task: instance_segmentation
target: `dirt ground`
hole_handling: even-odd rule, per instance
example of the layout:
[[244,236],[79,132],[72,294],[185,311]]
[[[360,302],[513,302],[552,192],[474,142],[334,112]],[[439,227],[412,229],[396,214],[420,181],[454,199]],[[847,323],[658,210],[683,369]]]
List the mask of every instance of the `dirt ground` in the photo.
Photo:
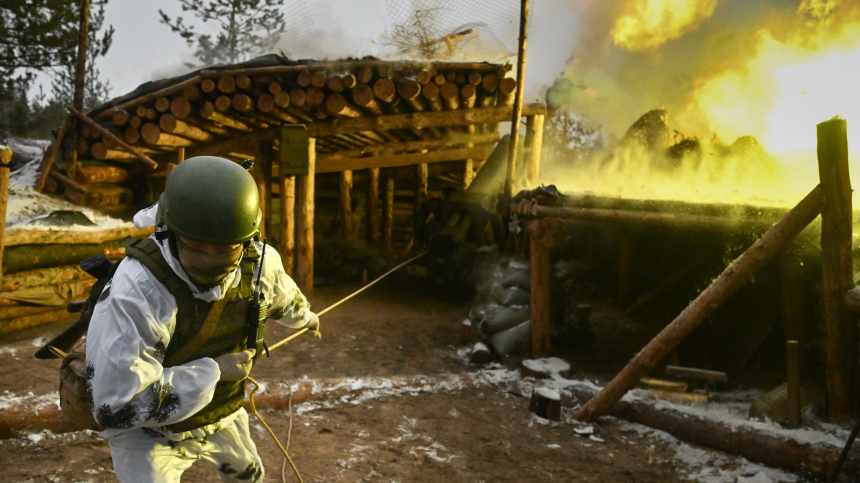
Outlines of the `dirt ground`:
[[[802,481],[793,477],[761,479],[763,473],[739,458],[690,448],[663,433],[607,417],[594,422],[592,435],[577,435],[573,422],[550,422],[529,414],[527,398],[513,394],[504,387],[475,387],[410,395],[371,397],[357,403],[331,404],[323,408],[299,405],[291,425],[287,410],[265,410],[264,417],[283,441],[290,439],[290,453],[306,482],[505,482],[524,481],[665,482],[682,481]],[[469,307],[454,302],[429,282],[402,276],[376,286],[322,317],[322,340],[303,336],[276,350],[255,367],[252,377],[263,382],[292,381],[305,376],[312,379],[454,374],[481,370],[458,356],[457,349],[465,346],[459,332]],[[108,445],[98,435],[87,432],[54,434],[44,432],[0,442],[0,464],[4,470],[3,482],[115,482]],[[39,337],[51,337],[61,329],[57,326],[11,337],[0,344],[0,396],[52,394],[57,382],[56,361],[36,361],[32,356]],[[281,481],[282,454],[256,419],[252,417],[252,432],[266,466],[268,482]],[[310,301],[317,312],[359,287],[351,286],[318,287]],[[199,462],[182,477],[187,482],[220,482],[214,468]],[[269,323],[267,341],[278,341],[291,331]],[[297,481],[287,468],[286,481]],[[690,453],[699,459],[690,462]]]

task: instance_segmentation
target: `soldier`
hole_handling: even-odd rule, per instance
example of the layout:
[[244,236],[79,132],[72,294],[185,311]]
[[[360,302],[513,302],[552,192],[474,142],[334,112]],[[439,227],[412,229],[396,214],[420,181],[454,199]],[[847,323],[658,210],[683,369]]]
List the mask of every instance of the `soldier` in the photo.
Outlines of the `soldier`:
[[123,482],[179,482],[181,474],[199,459],[215,464],[223,481],[263,482],[264,469],[248,429],[248,415],[242,406],[246,378],[263,348],[247,349],[249,301],[258,275],[262,298],[269,303],[269,317],[291,328],[307,327],[318,334],[319,320],[292,279],[285,273],[279,254],[269,247],[261,264],[262,243],[256,240],[261,222],[258,191],[254,179],[244,168],[231,161],[216,157],[197,157],[186,160],[173,171],[157,204],[135,215],[136,226],[157,226],[153,236],[133,243],[95,306],[87,337],[87,390],[94,416],[110,446],[116,476]]

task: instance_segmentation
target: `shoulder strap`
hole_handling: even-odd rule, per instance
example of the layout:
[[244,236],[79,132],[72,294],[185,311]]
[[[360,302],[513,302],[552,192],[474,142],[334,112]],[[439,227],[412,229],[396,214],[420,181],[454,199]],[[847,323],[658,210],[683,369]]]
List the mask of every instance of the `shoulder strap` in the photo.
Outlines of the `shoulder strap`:
[[194,337],[178,350],[167,357],[162,364],[166,367],[178,365],[186,360],[208,340],[211,338],[220,319],[225,306],[230,298],[232,286],[227,288],[227,291],[224,296],[213,304],[200,329],[194,336]]
[[[177,304],[178,314],[187,315],[196,319],[196,303],[192,293],[185,282],[174,272],[165,259],[158,244],[152,239],[147,238],[133,241],[126,249],[126,254],[141,262],[159,281],[165,285],[170,293],[174,295]],[[188,329],[187,324],[177,324],[177,330],[184,334]]]

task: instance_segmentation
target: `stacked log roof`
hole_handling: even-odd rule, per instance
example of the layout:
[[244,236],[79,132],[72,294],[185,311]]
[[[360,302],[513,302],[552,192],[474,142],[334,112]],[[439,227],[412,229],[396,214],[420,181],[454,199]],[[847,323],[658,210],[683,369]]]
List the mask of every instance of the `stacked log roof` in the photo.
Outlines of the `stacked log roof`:
[[[133,163],[140,159],[153,168],[144,158],[163,164],[164,159],[172,161],[178,148],[184,148],[187,154],[229,154],[237,145],[223,142],[257,133],[257,138],[268,135],[283,124],[305,124],[317,140],[318,172],[361,168],[354,158],[376,155],[381,151],[416,152],[454,146],[473,146],[497,141],[499,115],[480,108],[510,105],[517,84],[514,78],[506,76],[509,66],[480,63],[414,63],[379,61],[305,62],[293,63],[270,55],[247,64],[202,70],[191,75],[148,84],[87,114],[98,126],[79,122],[77,150],[78,159]],[[475,157],[465,148],[461,160]],[[414,113],[426,113],[417,118]]]

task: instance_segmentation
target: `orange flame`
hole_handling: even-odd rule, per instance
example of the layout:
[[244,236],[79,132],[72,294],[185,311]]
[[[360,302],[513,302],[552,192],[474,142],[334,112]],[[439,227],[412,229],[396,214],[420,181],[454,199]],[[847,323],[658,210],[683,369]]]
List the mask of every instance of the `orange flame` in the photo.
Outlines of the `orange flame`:
[[717,0],[635,0],[628,4],[628,14],[621,17],[617,20],[611,32],[616,45],[631,51],[644,51],[654,49],[689,32],[696,30],[701,23],[712,15],[717,4]]

